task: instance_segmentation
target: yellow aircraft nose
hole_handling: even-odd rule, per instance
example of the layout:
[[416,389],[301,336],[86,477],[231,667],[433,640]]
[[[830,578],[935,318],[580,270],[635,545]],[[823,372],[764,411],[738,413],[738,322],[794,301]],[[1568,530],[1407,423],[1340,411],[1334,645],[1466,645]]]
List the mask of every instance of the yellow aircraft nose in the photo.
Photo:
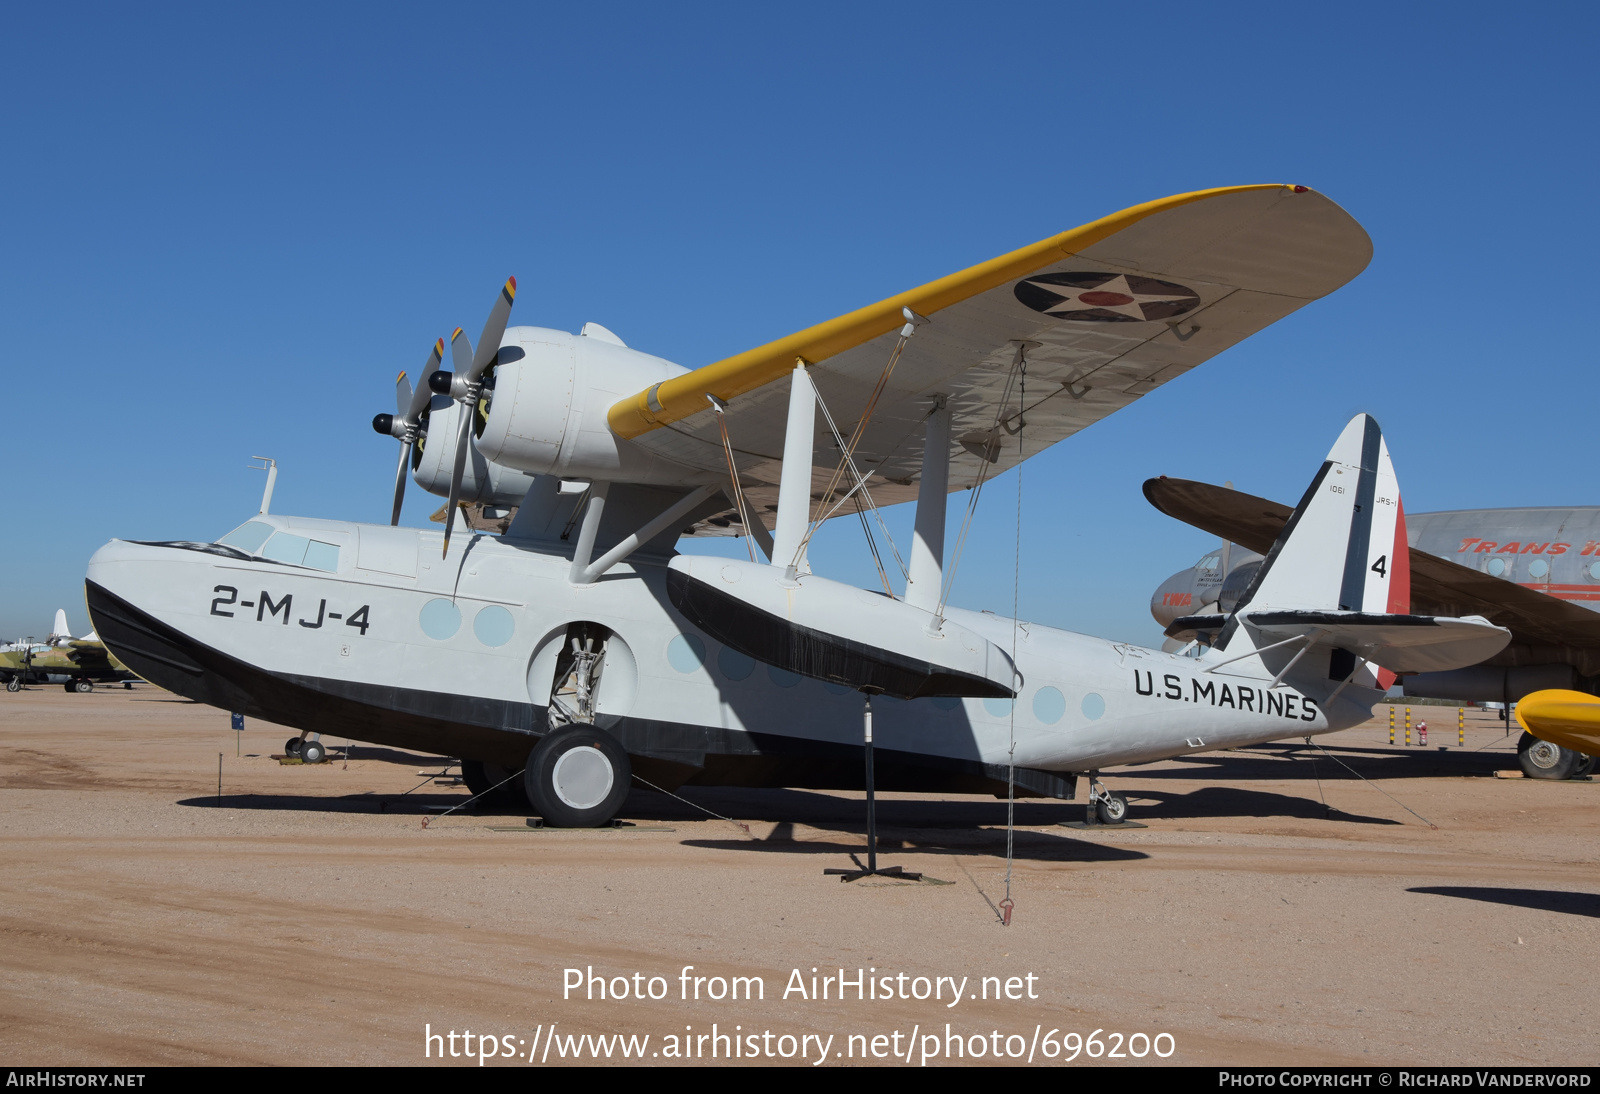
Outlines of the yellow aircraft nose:
[[1515,707],[1515,717],[1527,732],[1540,739],[1580,753],[1594,755],[1600,752],[1600,697],[1576,691],[1550,689],[1532,693],[1520,700]]

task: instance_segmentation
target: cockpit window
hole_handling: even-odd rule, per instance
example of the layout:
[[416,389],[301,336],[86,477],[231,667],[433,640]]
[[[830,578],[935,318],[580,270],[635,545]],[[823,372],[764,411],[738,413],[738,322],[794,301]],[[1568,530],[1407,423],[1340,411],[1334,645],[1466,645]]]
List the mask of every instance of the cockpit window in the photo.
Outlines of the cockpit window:
[[310,539],[278,530],[259,553],[263,558],[293,565],[299,565],[331,572],[337,570],[339,549],[336,545]]
[[1207,555],[1197,564],[1195,568],[1201,570],[1214,570],[1220,567],[1221,560],[1220,555]]
[[251,521],[223,537],[218,544],[272,561],[331,572],[337,572],[339,559],[339,546],[278,530],[265,522]]
[[264,522],[250,521],[224,536],[217,542],[252,554],[258,552],[274,530],[273,526]]

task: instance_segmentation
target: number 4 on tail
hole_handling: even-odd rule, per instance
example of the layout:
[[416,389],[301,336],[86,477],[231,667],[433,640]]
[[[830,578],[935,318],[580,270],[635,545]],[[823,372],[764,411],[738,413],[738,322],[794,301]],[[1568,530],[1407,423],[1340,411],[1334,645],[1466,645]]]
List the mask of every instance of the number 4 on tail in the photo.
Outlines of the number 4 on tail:
[[1387,576],[1387,556],[1383,555],[1371,566],[1371,570],[1377,573],[1381,576]]

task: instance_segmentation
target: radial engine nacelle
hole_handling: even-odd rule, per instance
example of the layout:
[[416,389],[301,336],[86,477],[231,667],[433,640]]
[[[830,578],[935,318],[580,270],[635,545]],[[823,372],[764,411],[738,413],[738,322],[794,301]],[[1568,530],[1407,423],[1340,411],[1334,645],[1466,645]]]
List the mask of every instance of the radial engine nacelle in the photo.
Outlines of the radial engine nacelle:
[[[448,498],[454,462],[454,448],[460,416],[467,408],[448,396],[434,395],[429,408],[425,441],[413,451],[413,479],[424,491]],[[463,501],[506,506],[519,505],[533,482],[533,475],[486,460],[476,449],[470,451],[465,465],[460,496]]]
[[620,399],[689,370],[663,359],[628,348],[602,327],[589,323],[581,334],[535,327],[508,328],[492,375],[493,391],[488,403],[487,419],[477,431],[476,450],[490,462],[532,474],[644,484],[681,485],[698,473],[642,452],[614,434],[607,423],[607,410]]

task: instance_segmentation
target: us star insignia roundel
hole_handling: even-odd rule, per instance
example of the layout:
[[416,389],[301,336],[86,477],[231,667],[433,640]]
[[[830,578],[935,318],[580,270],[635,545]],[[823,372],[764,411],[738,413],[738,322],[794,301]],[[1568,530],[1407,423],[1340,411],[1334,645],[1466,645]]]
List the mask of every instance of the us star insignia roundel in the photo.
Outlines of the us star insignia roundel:
[[1064,320],[1078,322],[1136,322],[1171,319],[1189,312],[1200,303],[1200,296],[1188,287],[1147,277],[1099,272],[1064,272],[1039,275],[1019,282],[1013,291],[1017,299],[1031,309]]

